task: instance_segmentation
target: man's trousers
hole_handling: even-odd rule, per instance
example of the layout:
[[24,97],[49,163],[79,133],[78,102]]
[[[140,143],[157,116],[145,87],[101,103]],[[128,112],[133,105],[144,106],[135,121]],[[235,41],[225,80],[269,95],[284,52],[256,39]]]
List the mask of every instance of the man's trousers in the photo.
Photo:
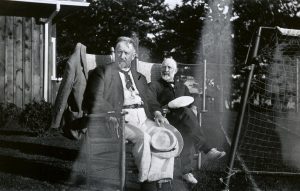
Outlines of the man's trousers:
[[193,170],[192,165],[193,156],[195,152],[202,151],[205,153],[209,152],[211,148],[207,145],[205,136],[203,130],[200,126],[197,117],[191,109],[186,107],[182,107],[184,108],[172,109],[171,108],[171,112],[167,115],[167,119],[169,120],[170,124],[177,128],[178,130],[181,134],[183,138],[184,142],[184,146],[181,155],[181,162],[183,174],[189,173]]

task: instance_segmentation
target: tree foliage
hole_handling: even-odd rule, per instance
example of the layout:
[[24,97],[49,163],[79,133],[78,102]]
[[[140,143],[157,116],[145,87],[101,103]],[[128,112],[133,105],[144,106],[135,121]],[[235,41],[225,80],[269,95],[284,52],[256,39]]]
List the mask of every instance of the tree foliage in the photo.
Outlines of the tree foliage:
[[[208,1],[200,0],[183,0],[181,6],[177,6],[173,9],[169,9],[163,0],[91,0],[89,7],[64,19],[57,24],[59,42],[59,55],[69,55],[77,42],[81,42],[87,46],[89,52],[93,53],[104,54],[109,52],[110,48],[114,46],[116,38],[121,35],[128,35],[130,31],[134,31],[138,33],[141,45],[145,46],[150,49],[154,57],[162,57],[165,51],[169,51],[174,49],[174,56],[188,63],[193,63],[194,59],[196,47],[200,38],[203,25],[203,20],[208,19],[208,13],[211,9],[208,5]],[[233,22],[235,38],[235,44],[237,52],[236,56],[242,58],[245,54],[250,38],[259,26],[278,26],[290,28],[299,28],[300,8],[299,2],[294,0],[235,0],[233,3],[233,13],[232,17],[238,17]]]
[[201,32],[203,24],[203,19],[205,16],[205,9],[203,4],[194,5],[188,4],[184,4],[181,6],[176,6],[173,10],[169,10],[165,16],[164,27],[162,31],[157,31],[157,34],[155,36],[155,45],[156,49],[154,50],[158,56],[158,57],[162,57],[166,51],[168,52],[172,52],[172,56],[180,62],[187,63],[192,63],[195,61],[195,57],[197,53],[197,47],[199,44],[199,40],[201,37]]
[[[134,31],[138,34],[141,46],[146,47],[150,52],[152,61],[161,61],[166,52],[171,52],[172,56],[180,62],[187,63],[196,63],[197,52],[203,30],[204,20],[211,19],[209,14],[212,9],[209,5],[209,0],[182,0],[182,5],[178,6],[170,10],[163,0],[91,0],[89,7],[64,19],[57,24],[58,32],[58,45],[59,61],[69,56],[73,50],[77,41],[86,45],[89,53],[106,54],[110,51],[110,47],[113,47],[118,36],[123,35],[128,35],[130,31]],[[271,27],[278,26],[288,28],[300,29],[300,2],[296,0],[240,0],[228,1],[220,0],[220,4],[226,2],[232,3],[230,7],[233,11],[228,15],[233,27],[233,50],[234,54],[233,59],[233,73],[241,77],[234,81],[234,93],[237,98],[241,95],[242,79],[247,75],[244,75],[247,67],[251,62],[245,64],[245,60],[251,39],[255,37],[255,33],[260,26],[267,26]]]
[[164,15],[166,15],[167,7],[164,3],[164,0],[91,0],[88,8],[70,15],[57,23],[58,39],[58,75],[62,76],[65,64],[66,61],[71,54],[77,42],[80,42],[87,46],[87,52],[93,54],[110,54],[111,47],[114,47],[116,39],[120,36],[130,36],[131,31],[137,33],[140,39],[139,44],[147,47],[151,47],[152,41],[147,35],[148,34],[163,30],[164,23]]
[[235,37],[235,45],[236,59],[240,62],[246,54],[248,48],[246,45],[250,43],[251,38],[257,31],[260,26],[270,27],[281,26],[279,27],[289,28],[300,29],[300,5],[297,1],[289,0],[235,0],[234,3],[233,14],[239,17],[233,22]]
[[92,0],[89,7],[60,21],[57,25],[59,37],[59,51],[60,55],[68,55],[79,41],[87,46],[89,53],[105,54],[109,52],[111,47],[113,47],[117,38],[122,35],[127,35],[132,31],[136,32],[140,39],[140,44],[147,44],[148,41],[147,34],[153,31],[162,30],[162,19],[166,11],[166,6],[163,2],[165,0],[125,0],[121,1],[113,0]]
[[[234,87],[235,97],[239,97],[242,94],[241,81],[245,81],[246,76],[245,73],[248,65],[252,64],[253,62],[251,58],[251,51],[247,63],[245,63],[249,46],[253,47],[256,36],[257,31],[260,26],[267,27],[274,27],[278,26],[286,28],[296,29],[300,29],[300,3],[296,1],[290,0],[235,0],[233,4],[233,16],[237,18],[232,22],[234,29],[234,36],[235,34],[234,43],[234,73],[242,77],[234,81]],[[255,71],[256,76],[260,76],[261,71],[259,66]],[[258,60],[253,61],[256,63],[262,62]]]

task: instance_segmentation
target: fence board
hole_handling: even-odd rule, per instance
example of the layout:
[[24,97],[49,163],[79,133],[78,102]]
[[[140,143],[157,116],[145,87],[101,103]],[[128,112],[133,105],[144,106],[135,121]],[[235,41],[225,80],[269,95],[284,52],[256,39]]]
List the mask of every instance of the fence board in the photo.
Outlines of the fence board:
[[33,99],[37,101],[41,100],[42,96],[42,90],[41,92],[42,86],[41,66],[42,54],[40,54],[42,41],[40,40],[41,32],[41,26],[35,23],[35,20],[32,21],[34,21],[32,27],[32,85]]
[[40,40],[39,38],[40,42],[40,63],[39,61],[40,69],[40,78],[41,76],[40,81],[41,84],[40,89],[40,99],[44,99],[43,94],[44,83],[43,82],[44,72],[43,74],[44,66],[44,51],[43,53],[44,49],[44,46],[45,42],[44,38],[45,30],[44,31],[45,27],[44,26],[40,26]]
[[13,36],[14,30],[13,24],[14,18],[12,17],[6,17],[6,27],[5,34],[6,38],[5,53],[5,70],[6,68],[5,75],[5,85],[4,89],[5,95],[5,102],[14,103],[14,63],[13,65],[14,57],[14,49],[13,51],[14,45],[14,34]]
[[24,62],[23,60],[24,66],[24,73],[23,71],[24,78],[23,89],[24,89],[23,93],[24,97],[24,103],[22,104],[26,104],[29,103],[32,99],[32,59],[31,55],[32,47],[31,40],[32,42],[32,35],[31,37],[32,31],[32,22],[31,18],[24,18],[23,21],[23,30],[24,28],[23,37],[23,42]]
[[34,100],[39,101],[43,99],[43,84],[44,42],[44,29],[43,24],[35,22],[37,19],[26,17],[0,16],[0,87],[3,91],[0,92],[0,102],[9,103],[13,103],[20,107],[24,108],[24,105]]
[[52,23],[49,23],[48,30],[49,37],[48,40],[49,44],[48,45],[48,102],[52,102],[52,90],[53,92],[51,80],[52,72],[52,44],[51,40],[52,34]]
[[15,77],[14,82],[15,80],[14,88],[15,97],[14,95],[15,100],[14,103],[19,107],[23,107],[23,60],[22,41],[23,41],[22,34],[22,17],[14,17],[14,69]]
[[0,92],[0,102],[2,102],[4,100],[5,96],[4,88],[5,84],[5,27],[6,22],[5,21],[5,17],[0,17],[0,90],[3,90],[1,91]]

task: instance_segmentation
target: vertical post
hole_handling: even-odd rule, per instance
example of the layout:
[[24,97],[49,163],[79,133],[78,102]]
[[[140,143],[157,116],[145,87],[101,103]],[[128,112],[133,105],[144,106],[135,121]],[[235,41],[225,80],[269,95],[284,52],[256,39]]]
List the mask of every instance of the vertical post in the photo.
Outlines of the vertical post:
[[[240,111],[239,114],[238,120],[236,123],[234,132],[233,136],[233,140],[230,152],[228,164],[228,170],[226,179],[225,184],[225,189],[226,191],[230,189],[229,188],[231,177],[232,172],[234,164],[235,156],[237,151],[240,135],[241,130],[245,113],[248,97],[251,83],[254,70],[254,64],[252,64],[251,67],[250,74],[249,72],[248,80],[246,85],[242,102],[242,106]],[[254,49],[253,53],[252,58],[255,58],[257,55],[260,39],[261,31],[262,27],[259,27],[256,40]]]
[[[221,47],[223,47],[223,41],[221,39],[223,38],[219,38],[218,41],[218,46],[217,50],[219,51],[217,66],[219,71],[220,87],[220,95],[219,99],[220,103],[219,105],[218,112],[223,113],[224,111],[224,99],[225,101],[224,91],[223,74],[224,73],[223,66],[222,52],[223,52]],[[219,37],[223,36],[221,35],[223,34],[219,33]],[[220,114],[219,116],[221,116]]]
[[232,171],[234,164],[235,156],[237,151],[240,135],[241,130],[244,117],[245,113],[246,107],[247,102],[250,88],[252,78],[254,69],[254,64],[252,64],[250,73],[248,77],[248,80],[244,96],[242,103],[242,107],[240,112],[238,120],[236,124],[235,131],[233,135],[233,141],[229,157],[230,155],[228,166],[228,173],[227,171],[228,176],[226,178],[225,186],[226,186],[225,190],[229,190],[229,186],[231,177]]
[[296,111],[298,114],[299,110],[299,60],[297,57],[296,66]]
[[260,41],[262,27],[259,27],[256,40],[253,53],[252,58],[253,56],[253,58],[257,56],[258,49]]
[[49,86],[48,85],[49,81],[48,83],[49,77],[48,78],[49,64],[49,32],[49,23],[52,24],[52,19],[57,15],[60,10],[60,3],[58,3],[57,2],[55,11],[51,13],[51,14],[48,19],[47,17],[45,24],[44,25],[45,32],[44,36],[45,40],[44,45],[44,87],[43,92],[44,100],[47,101],[48,101]]
[[[198,119],[200,127],[202,127],[202,112],[199,112],[198,115]],[[199,109],[199,111],[200,111],[200,110]]]
[[52,49],[52,73],[51,80],[57,80],[56,71],[56,39],[55,37],[51,37]]
[[[204,59],[203,68],[203,77],[202,92],[202,110],[203,111],[199,112],[198,118],[200,127],[202,126],[202,113],[207,112],[206,107],[206,72],[207,70],[206,65],[207,67],[206,59]],[[200,98],[200,93],[199,96]]]
[[203,75],[203,88],[202,92],[203,96],[202,102],[203,100],[202,105],[202,112],[206,112],[207,111],[206,108],[206,66],[207,62],[206,64],[206,59],[204,60]]
[[49,44],[48,39],[49,34],[48,33],[49,28],[48,28],[49,23],[47,21],[44,25],[44,33],[45,31],[44,38],[45,38],[44,41],[44,86],[43,91],[44,89],[43,94],[45,102],[46,101],[48,101],[48,55],[49,57],[48,52],[48,48]]
[[121,115],[121,134],[120,132],[121,136],[121,163],[120,182],[120,191],[124,191],[125,190],[125,186],[126,170],[126,156],[125,139],[125,113],[122,112]]
[[225,98],[224,94],[225,96],[224,89],[223,77],[222,73],[224,72],[222,65],[223,64],[220,64],[220,68],[219,66],[221,72],[220,73],[220,100],[219,98],[220,102],[219,107],[219,112],[223,113],[224,111],[224,103],[225,101],[224,96]]

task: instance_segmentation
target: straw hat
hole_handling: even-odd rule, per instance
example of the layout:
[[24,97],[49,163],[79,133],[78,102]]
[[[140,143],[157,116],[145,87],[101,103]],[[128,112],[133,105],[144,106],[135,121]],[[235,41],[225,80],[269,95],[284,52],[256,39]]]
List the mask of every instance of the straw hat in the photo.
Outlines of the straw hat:
[[194,102],[194,98],[190,96],[181,96],[177,98],[176,98],[168,103],[168,107],[172,109],[174,109],[188,106],[189,105]]
[[156,156],[160,158],[170,158],[178,156],[181,152],[184,144],[183,139],[180,133],[176,128],[169,124],[168,124],[163,123],[163,127],[153,126],[149,129],[148,133],[151,137],[151,143],[150,141],[151,147],[151,153]]

